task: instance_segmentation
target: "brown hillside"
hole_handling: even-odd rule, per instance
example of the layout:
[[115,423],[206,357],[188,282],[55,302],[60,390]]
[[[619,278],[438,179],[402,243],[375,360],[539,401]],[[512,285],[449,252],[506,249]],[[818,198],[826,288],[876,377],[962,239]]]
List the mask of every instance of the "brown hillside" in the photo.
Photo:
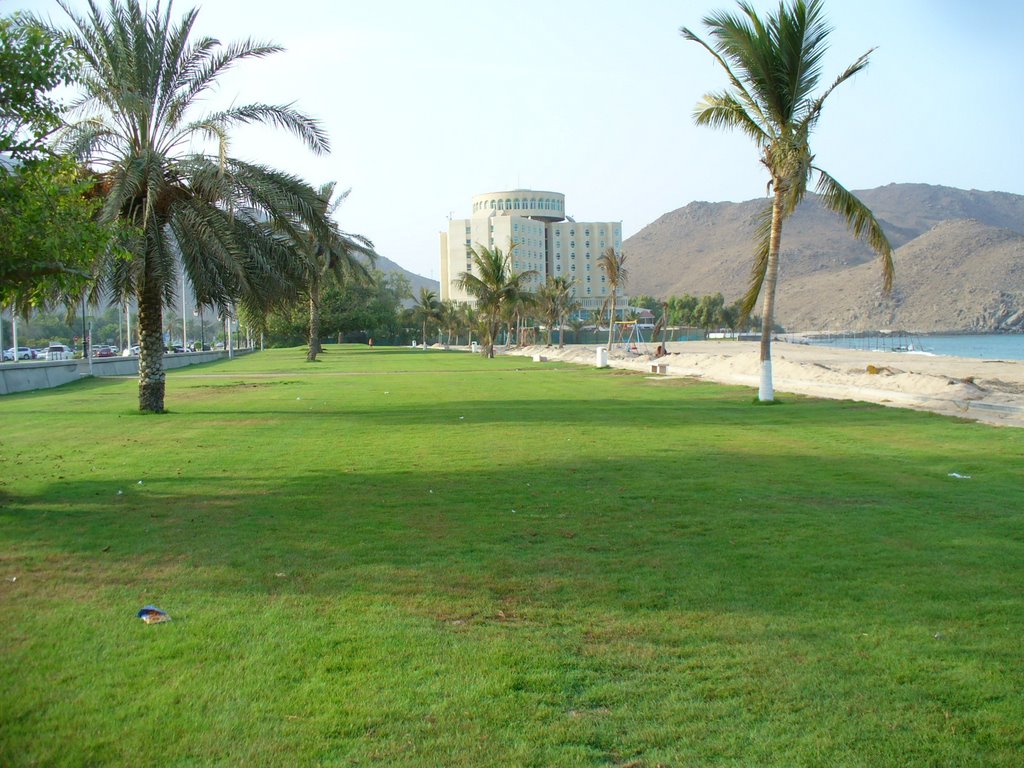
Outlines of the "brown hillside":
[[[883,326],[894,325],[894,318],[917,330],[995,330],[1008,302],[1011,316],[1024,307],[1019,252],[1012,243],[1014,235],[1024,234],[1024,196],[914,184],[892,185],[856,193],[876,214],[898,251],[896,289],[884,310],[876,306],[878,299],[866,300],[881,285],[875,257],[867,246],[851,237],[839,217],[824,209],[812,194],[787,222],[783,234],[780,287],[778,294],[778,321],[791,330],[820,329],[842,320],[845,328],[877,328],[881,317],[890,316]],[[630,260],[629,293],[660,296],[722,292],[729,302],[739,297],[746,287],[751,259],[753,231],[758,213],[767,203],[767,199],[737,203],[693,203],[659,218],[623,243]],[[950,270],[966,282],[960,290],[942,274]],[[853,301],[853,278],[864,282],[858,301]],[[933,305],[947,307],[945,315],[925,309]],[[1002,298],[992,296],[990,286],[999,286]],[[918,263],[934,266],[917,271]]]
[[882,298],[876,264],[864,264],[833,272],[783,278],[778,296],[779,321],[792,330],[869,330],[888,328],[927,332],[957,331],[972,332],[1024,330],[1024,235],[975,221],[951,221],[940,224],[896,251],[894,261],[898,278],[891,296]]

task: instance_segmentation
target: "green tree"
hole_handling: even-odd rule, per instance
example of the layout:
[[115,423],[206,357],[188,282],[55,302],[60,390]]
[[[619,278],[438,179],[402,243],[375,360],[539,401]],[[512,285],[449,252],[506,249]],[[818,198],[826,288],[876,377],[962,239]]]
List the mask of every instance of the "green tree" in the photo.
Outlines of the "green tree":
[[656,313],[661,310],[662,305],[662,301],[650,295],[644,294],[640,294],[632,297],[632,304],[637,307],[644,308]]
[[539,310],[543,320],[547,326],[547,345],[552,346],[552,328],[557,325],[559,332],[559,348],[564,347],[564,324],[567,316],[573,312],[579,306],[573,297],[573,282],[564,276],[558,276],[549,278],[537,293]]
[[446,343],[451,344],[453,334],[456,338],[456,344],[458,341],[458,336],[465,323],[465,318],[462,305],[450,299],[447,299],[440,302],[438,313],[438,320],[439,326],[446,334]]
[[759,219],[751,278],[742,306],[745,315],[750,313],[762,293],[761,375],[759,401],[774,400],[771,365],[771,339],[783,222],[804,198],[809,181],[817,174],[817,190],[825,206],[843,216],[855,237],[864,237],[880,257],[884,290],[890,291],[893,277],[892,247],[873,213],[856,197],[815,164],[809,141],[825,102],[834,89],[867,66],[870,50],[848,67],[818,96],[812,95],[818,85],[830,30],[824,18],[822,0],[792,0],[780,3],[776,12],[762,19],[746,1],[739,4],[741,15],[718,12],[703,18],[713,43],[707,43],[685,27],[680,30],[685,39],[702,45],[726,71],[730,86],[724,91],[707,93],[695,109],[694,118],[697,125],[740,130],[754,140],[769,175],[773,199]]
[[48,139],[61,125],[64,106],[51,95],[54,88],[67,83],[74,73],[74,61],[67,48],[39,26],[19,15],[0,19],[0,305],[14,304],[26,316],[30,310],[81,292],[90,280],[92,261],[109,246],[110,230],[95,221],[99,202],[89,196],[94,182],[69,158],[60,157],[49,150]]
[[420,287],[419,296],[415,299],[412,309],[413,315],[422,328],[422,340],[423,348],[426,349],[428,328],[440,319],[440,303],[437,299],[436,294],[425,287]]
[[0,18],[0,154],[22,163],[50,155],[48,139],[62,124],[63,105],[51,95],[58,86],[68,84],[75,72],[75,58],[59,38],[31,20],[17,14],[10,17]]
[[0,169],[0,305],[14,305],[26,316],[31,309],[55,304],[69,296],[78,296],[91,282],[93,263],[111,246],[112,229],[95,221],[100,201],[89,196],[93,183],[81,175],[80,170],[70,159],[54,157],[29,162],[16,168]]
[[573,331],[574,336],[573,337],[574,343],[579,344],[581,334],[586,325],[586,320],[577,316],[569,319],[568,324],[569,328]]
[[625,284],[628,278],[628,272],[624,265],[627,257],[624,253],[616,253],[615,249],[609,246],[597,259],[598,267],[604,271],[608,288],[608,294],[602,306],[602,313],[607,311],[609,319],[609,334],[607,347],[610,352],[612,346],[614,333],[616,304],[618,289]]
[[322,351],[320,339],[320,318],[321,290],[325,281],[332,278],[339,284],[348,282],[365,284],[371,281],[370,269],[376,260],[377,255],[370,240],[365,237],[341,231],[332,218],[351,190],[335,195],[335,182],[329,182],[318,190],[328,224],[327,232],[306,229],[302,231],[296,245],[304,256],[309,270],[306,282],[309,307],[309,324],[307,362],[315,362],[317,354]]
[[484,337],[484,354],[489,358],[494,358],[494,345],[505,307],[514,302],[525,290],[526,282],[537,274],[532,270],[521,273],[513,272],[509,261],[516,244],[511,244],[507,255],[499,248],[489,248],[481,245],[470,250],[473,266],[473,271],[460,273],[455,283],[474,298]]
[[688,294],[681,296],[673,296],[668,298],[668,324],[678,326],[690,326],[694,325],[693,315],[699,301],[695,296]]
[[[82,62],[79,109],[86,116],[66,129],[64,146],[96,168],[104,198],[101,220],[126,224],[133,235],[122,241],[128,258],[107,257],[99,267],[106,288],[121,301],[131,294],[137,298],[140,345],[139,409],[145,412],[164,412],[165,377],[162,360],[163,306],[172,302],[179,284],[178,269],[184,269],[200,305],[217,307],[219,314],[230,315],[236,302],[249,318],[263,318],[271,308],[298,299],[309,269],[293,245],[305,230],[327,238],[329,229],[318,192],[298,178],[265,165],[236,159],[228,154],[229,130],[239,124],[270,124],[291,131],[317,153],[329,150],[326,136],[316,122],[288,106],[258,104],[235,105],[220,111],[195,114],[223,74],[241,61],[268,56],[280,50],[278,46],[247,41],[225,46],[214,38],[192,35],[197,13],[194,9],[172,23],[170,6],[157,0],[144,9],[138,0],[112,0],[105,15],[93,1],[84,17],[63,6],[70,19],[69,30],[51,29],[53,36],[63,35]],[[196,151],[207,139],[215,143],[211,152]]]
[[703,296],[698,303],[692,315],[695,324],[707,331],[724,324],[724,296],[720,293]]

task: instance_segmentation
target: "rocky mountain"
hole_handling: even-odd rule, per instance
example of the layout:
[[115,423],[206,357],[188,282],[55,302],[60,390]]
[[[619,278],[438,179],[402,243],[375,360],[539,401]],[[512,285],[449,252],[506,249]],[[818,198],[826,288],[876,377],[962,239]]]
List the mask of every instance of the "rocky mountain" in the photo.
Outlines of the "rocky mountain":
[[[883,298],[877,259],[864,243],[854,240],[839,217],[824,208],[814,194],[809,196],[784,227],[776,319],[789,330],[868,330],[894,328],[924,332],[1024,330],[1024,196],[917,184],[894,184],[856,193],[874,211],[895,247],[896,278],[892,295]],[[752,259],[753,230],[766,199],[738,203],[695,202],[663,216],[624,242],[623,249],[630,256],[628,293],[660,296],[722,292],[730,303],[745,291]]]
[[418,296],[420,288],[424,287],[438,295],[440,288],[439,282],[409,271],[405,269],[396,263],[380,255],[377,260],[375,268],[385,273],[398,272],[408,279],[411,285],[413,296]]

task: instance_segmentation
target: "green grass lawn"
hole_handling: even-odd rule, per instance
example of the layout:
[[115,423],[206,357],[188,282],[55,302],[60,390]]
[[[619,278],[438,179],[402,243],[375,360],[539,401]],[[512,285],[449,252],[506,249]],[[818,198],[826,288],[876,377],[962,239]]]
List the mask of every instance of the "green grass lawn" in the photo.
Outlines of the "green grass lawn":
[[[138,416],[135,379],[89,380],[55,390],[0,397],[0,765],[509,766],[1021,766],[1024,757],[1024,433],[905,410],[791,397],[776,408],[753,407],[751,390],[513,358],[487,360],[466,354],[331,346],[318,364],[304,363],[302,349],[278,350],[172,372],[167,383],[168,416]],[[171,613],[172,623],[145,626],[134,613],[151,602]]]

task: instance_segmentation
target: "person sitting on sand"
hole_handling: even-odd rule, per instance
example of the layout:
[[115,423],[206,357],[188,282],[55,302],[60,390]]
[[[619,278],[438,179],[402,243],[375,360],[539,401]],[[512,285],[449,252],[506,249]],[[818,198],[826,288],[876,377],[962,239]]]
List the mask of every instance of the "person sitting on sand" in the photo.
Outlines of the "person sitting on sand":
[[659,358],[666,355],[667,353],[663,345],[659,344],[656,349],[655,354],[655,358]]

